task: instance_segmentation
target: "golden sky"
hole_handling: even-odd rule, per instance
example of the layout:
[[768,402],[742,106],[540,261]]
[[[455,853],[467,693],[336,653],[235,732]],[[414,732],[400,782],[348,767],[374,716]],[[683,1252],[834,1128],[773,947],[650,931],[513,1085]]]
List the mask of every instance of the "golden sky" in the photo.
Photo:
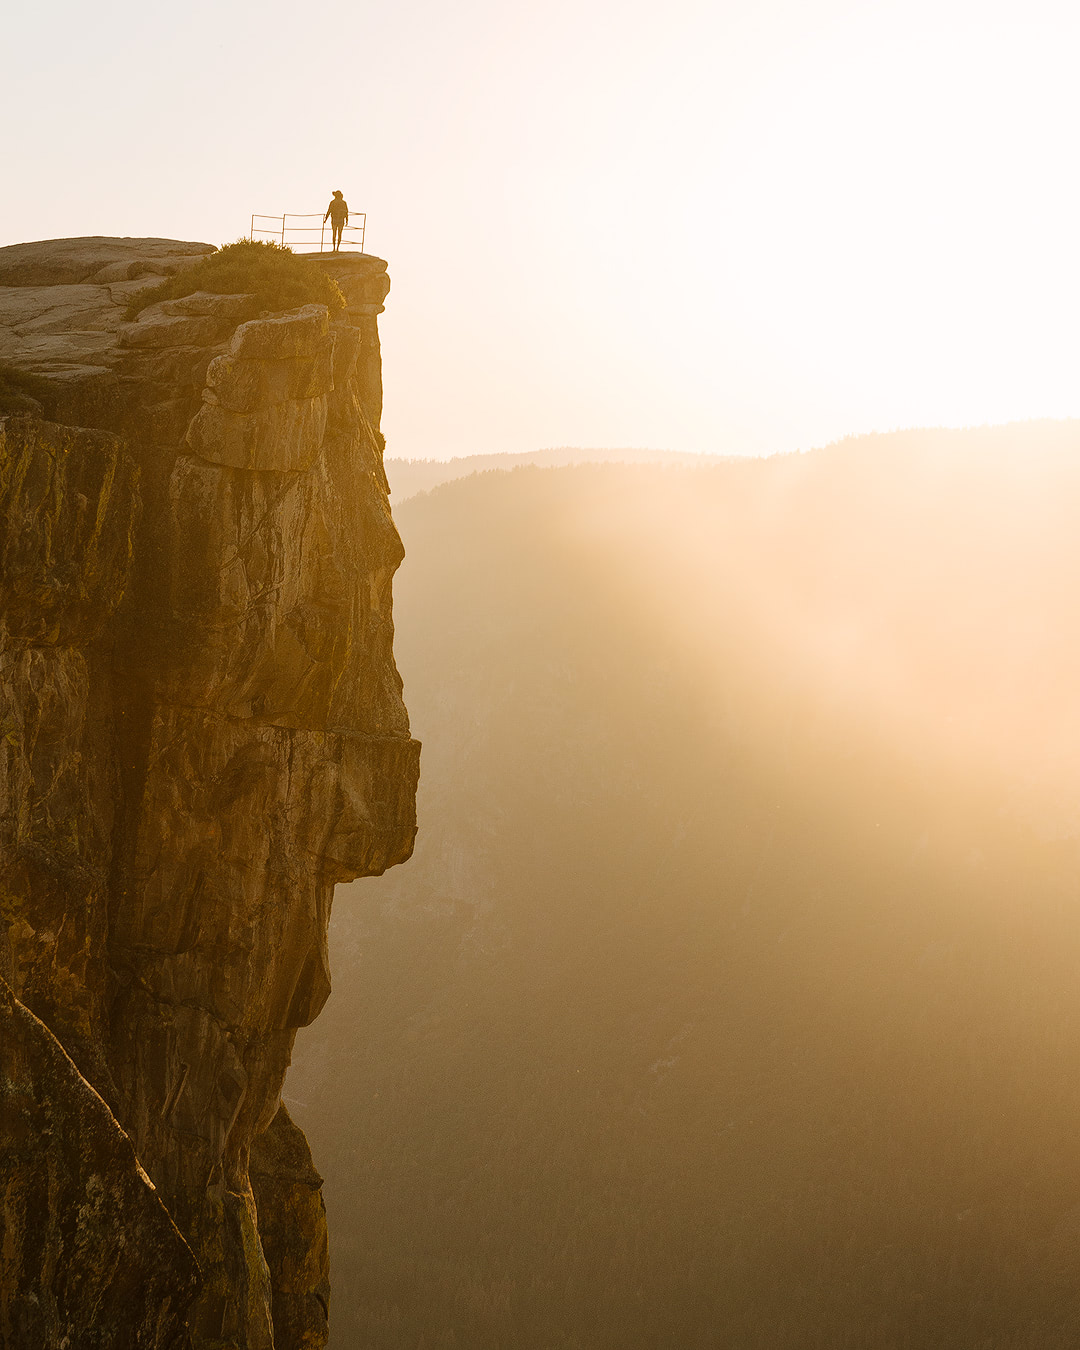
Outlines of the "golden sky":
[[82,234],[155,235],[225,242],[246,232],[251,212],[320,211],[338,186],[354,209],[369,212],[369,250],[388,259],[394,286],[383,322],[389,454],[432,457],[558,445],[628,445],[727,453],[804,449],[850,432],[1080,414],[1080,189],[1078,183],[1080,7],[1070,3],[922,0],[552,1],[542,4],[417,0],[380,4],[192,3],[180,8],[111,0],[99,5],[22,6],[3,20],[10,61],[0,92],[6,132],[0,150],[0,243]]

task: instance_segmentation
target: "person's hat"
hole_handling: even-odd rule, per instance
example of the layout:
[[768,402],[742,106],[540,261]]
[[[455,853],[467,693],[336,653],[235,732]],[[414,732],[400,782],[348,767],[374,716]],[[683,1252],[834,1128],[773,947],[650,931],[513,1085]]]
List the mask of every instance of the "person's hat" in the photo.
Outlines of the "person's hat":
[[333,195],[336,197],[340,197],[343,195],[341,190],[334,190]]

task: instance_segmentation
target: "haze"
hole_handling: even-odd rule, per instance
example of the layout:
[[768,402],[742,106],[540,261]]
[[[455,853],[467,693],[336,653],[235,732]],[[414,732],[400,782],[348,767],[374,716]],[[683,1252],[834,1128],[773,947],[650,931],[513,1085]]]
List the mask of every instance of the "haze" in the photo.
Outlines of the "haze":
[[[320,212],[339,187],[394,279],[381,331],[386,466],[405,561],[393,578],[394,649],[413,733],[423,744],[416,850],[404,865],[339,886],[331,935],[334,998],[303,1031],[282,1100],[310,1136],[334,1235],[332,1350],[1075,1350],[1080,1345],[1080,624],[1076,508],[1080,496],[1077,6],[971,0],[23,7],[6,19],[0,241],[119,234],[230,242],[247,231],[251,212]],[[42,452],[40,478],[8,474],[27,502],[10,531],[18,598],[18,769],[53,813],[86,781],[121,782],[82,837],[111,837],[100,873],[165,897],[136,924],[123,900],[102,957],[102,1022],[158,1084],[137,1108],[149,1138],[200,1140],[209,1197],[243,1240],[247,1346],[319,1344],[328,1311],[317,1186],[286,1116],[267,1177],[288,1198],[270,1304],[253,1223],[276,1209],[245,1192],[294,1026],[315,1014],[326,988],[327,879],[374,872],[407,855],[413,804],[375,766],[406,755],[397,674],[390,665],[389,582],[400,557],[382,491],[372,328],[292,339],[207,367],[186,314],[58,318],[32,286],[5,331],[112,323],[118,363],[80,387],[0,367],[17,436],[55,437],[34,419],[70,404],[121,429],[142,472],[144,508],[127,595],[93,647],[54,664],[22,635],[80,579],[52,545],[64,515],[95,521]],[[122,1009],[173,1000],[209,1047],[191,1079],[210,1107],[188,1112],[187,1031],[148,1021],[170,1050],[160,1071]],[[193,1343],[239,1345],[227,1296],[204,1299]],[[299,953],[293,982],[275,965],[252,1012],[261,953]],[[267,253],[227,254],[244,289]],[[46,896],[60,895],[69,854],[49,855]],[[27,541],[48,535],[46,586]]]
[[472,473],[395,505],[407,556],[395,583],[395,643],[414,730],[423,742],[416,853],[406,865],[337,890],[331,934],[334,993],[323,1015],[299,1036],[284,1095],[319,1159],[333,1237],[332,1348],[508,1350],[1072,1350],[1080,1341],[1079,999],[1080,836],[1076,504],[1080,482],[1080,421],[856,438],[808,454],[691,465],[608,464]]
[[322,211],[334,186],[369,217],[369,250],[389,259],[394,288],[382,325],[389,452],[402,458],[530,450],[542,445],[645,445],[725,454],[804,448],[849,432],[1078,414],[1080,289],[1075,161],[1077,10],[1068,4],[882,3],[587,3],[505,6],[490,0],[382,5],[148,7],[121,0],[97,6],[20,7],[5,16],[4,117],[3,182],[19,186],[0,202],[0,243],[81,234],[159,235],[224,242],[245,233],[251,212]]

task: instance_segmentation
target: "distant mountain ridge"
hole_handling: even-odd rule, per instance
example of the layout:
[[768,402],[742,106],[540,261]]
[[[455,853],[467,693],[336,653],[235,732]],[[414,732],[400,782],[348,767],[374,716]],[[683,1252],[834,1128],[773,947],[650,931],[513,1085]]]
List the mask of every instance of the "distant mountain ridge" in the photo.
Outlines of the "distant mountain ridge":
[[668,465],[673,466],[716,465],[738,457],[638,448],[595,448],[557,447],[522,453],[498,453],[469,456],[447,460],[429,459],[385,459],[385,468],[394,500],[399,502],[450,481],[477,473],[494,470],[510,470],[521,466],[560,467],[583,464],[615,463]]
[[[449,459],[385,459],[384,464],[393,499],[398,504],[422,492],[477,473],[529,466],[556,468],[594,464],[654,465],[675,468],[716,466],[760,459],[756,455],[695,453],[644,448],[588,448],[563,446],[522,453],[493,453]],[[1074,437],[1080,424],[1077,419],[1034,419],[989,426],[958,428],[930,427],[852,434],[812,450],[790,452],[796,456],[829,454],[838,451],[868,455],[951,454],[960,446],[977,455],[1014,451],[1031,441]]]

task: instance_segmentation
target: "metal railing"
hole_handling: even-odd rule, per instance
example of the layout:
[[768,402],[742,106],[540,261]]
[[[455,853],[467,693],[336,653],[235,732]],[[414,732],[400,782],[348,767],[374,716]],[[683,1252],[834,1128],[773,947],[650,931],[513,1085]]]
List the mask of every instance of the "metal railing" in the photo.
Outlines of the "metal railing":
[[[332,232],[330,223],[318,213],[287,213],[280,216],[252,214],[249,236],[251,240],[270,239],[297,252],[329,252],[332,248]],[[350,223],[343,227],[340,249],[363,253],[366,227],[366,212],[350,212]],[[299,224],[291,222],[316,222]],[[258,220],[263,225],[255,225]]]

